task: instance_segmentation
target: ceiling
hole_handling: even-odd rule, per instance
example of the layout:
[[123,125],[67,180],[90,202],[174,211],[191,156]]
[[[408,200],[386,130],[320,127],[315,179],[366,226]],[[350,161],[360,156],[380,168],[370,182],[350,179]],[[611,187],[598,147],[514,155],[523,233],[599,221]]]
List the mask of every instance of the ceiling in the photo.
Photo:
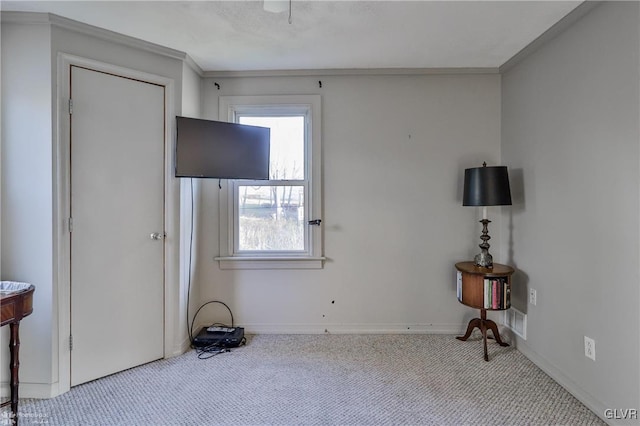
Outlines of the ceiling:
[[[291,4],[291,23],[289,23],[289,3],[271,3],[267,0],[267,7],[259,1],[0,1],[2,11],[27,11],[48,12],[174,49],[187,53],[204,71],[302,70],[317,69],[413,68],[498,68],[579,5],[581,1],[316,1],[293,0]],[[283,12],[269,12],[270,6],[285,6]]]

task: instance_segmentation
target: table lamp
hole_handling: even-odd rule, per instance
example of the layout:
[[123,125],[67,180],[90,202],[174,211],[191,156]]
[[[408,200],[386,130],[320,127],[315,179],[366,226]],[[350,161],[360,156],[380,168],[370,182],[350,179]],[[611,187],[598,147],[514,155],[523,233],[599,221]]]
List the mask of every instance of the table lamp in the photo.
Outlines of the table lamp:
[[483,207],[483,219],[480,221],[483,225],[482,234],[480,238],[483,242],[479,245],[481,252],[475,256],[474,261],[477,266],[485,268],[493,268],[492,256],[488,252],[490,246],[488,242],[490,238],[488,234],[488,225],[491,221],[487,219],[487,206],[511,205],[512,203],[507,168],[506,166],[497,166],[487,167],[486,162],[481,167],[465,169],[463,201],[463,206],[479,206]]

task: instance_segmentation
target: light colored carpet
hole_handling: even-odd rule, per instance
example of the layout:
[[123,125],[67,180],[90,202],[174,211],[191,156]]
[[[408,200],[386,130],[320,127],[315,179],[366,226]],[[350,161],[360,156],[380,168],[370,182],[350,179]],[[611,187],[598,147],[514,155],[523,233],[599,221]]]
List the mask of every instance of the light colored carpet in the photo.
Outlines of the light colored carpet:
[[600,419],[515,349],[489,342],[490,362],[482,359],[482,344],[476,333],[468,342],[461,342],[448,335],[263,335],[249,336],[247,345],[205,360],[198,359],[193,351],[175,358],[154,362],[76,387],[69,392],[49,400],[21,399],[22,425],[42,424],[57,425],[401,425],[604,425]]

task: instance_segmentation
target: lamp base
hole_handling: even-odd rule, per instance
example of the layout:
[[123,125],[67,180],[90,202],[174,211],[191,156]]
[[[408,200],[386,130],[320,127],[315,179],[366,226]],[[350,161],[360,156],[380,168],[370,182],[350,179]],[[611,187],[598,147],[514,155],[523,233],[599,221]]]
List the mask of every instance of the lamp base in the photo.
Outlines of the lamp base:
[[493,264],[492,256],[486,251],[483,250],[482,252],[478,254],[474,257],[474,261],[476,265],[477,266],[485,268],[492,268]]
[[490,238],[488,234],[488,225],[491,221],[485,218],[480,221],[483,226],[481,238],[482,242],[479,246],[481,249],[481,253],[477,254],[474,259],[476,266],[487,268],[492,268],[493,264],[492,256],[488,252],[490,246],[488,242]]

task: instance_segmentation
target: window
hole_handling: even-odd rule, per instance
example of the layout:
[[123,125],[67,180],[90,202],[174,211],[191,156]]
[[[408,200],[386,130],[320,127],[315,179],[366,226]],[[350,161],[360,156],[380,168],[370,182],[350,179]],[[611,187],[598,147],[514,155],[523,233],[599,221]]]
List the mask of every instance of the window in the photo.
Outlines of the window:
[[298,96],[230,97],[222,96],[220,100],[220,120],[271,128],[270,177],[269,181],[228,180],[220,187],[220,249],[221,257],[217,258],[224,269],[322,268],[321,226],[308,223],[321,218],[320,163],[320,96]]

